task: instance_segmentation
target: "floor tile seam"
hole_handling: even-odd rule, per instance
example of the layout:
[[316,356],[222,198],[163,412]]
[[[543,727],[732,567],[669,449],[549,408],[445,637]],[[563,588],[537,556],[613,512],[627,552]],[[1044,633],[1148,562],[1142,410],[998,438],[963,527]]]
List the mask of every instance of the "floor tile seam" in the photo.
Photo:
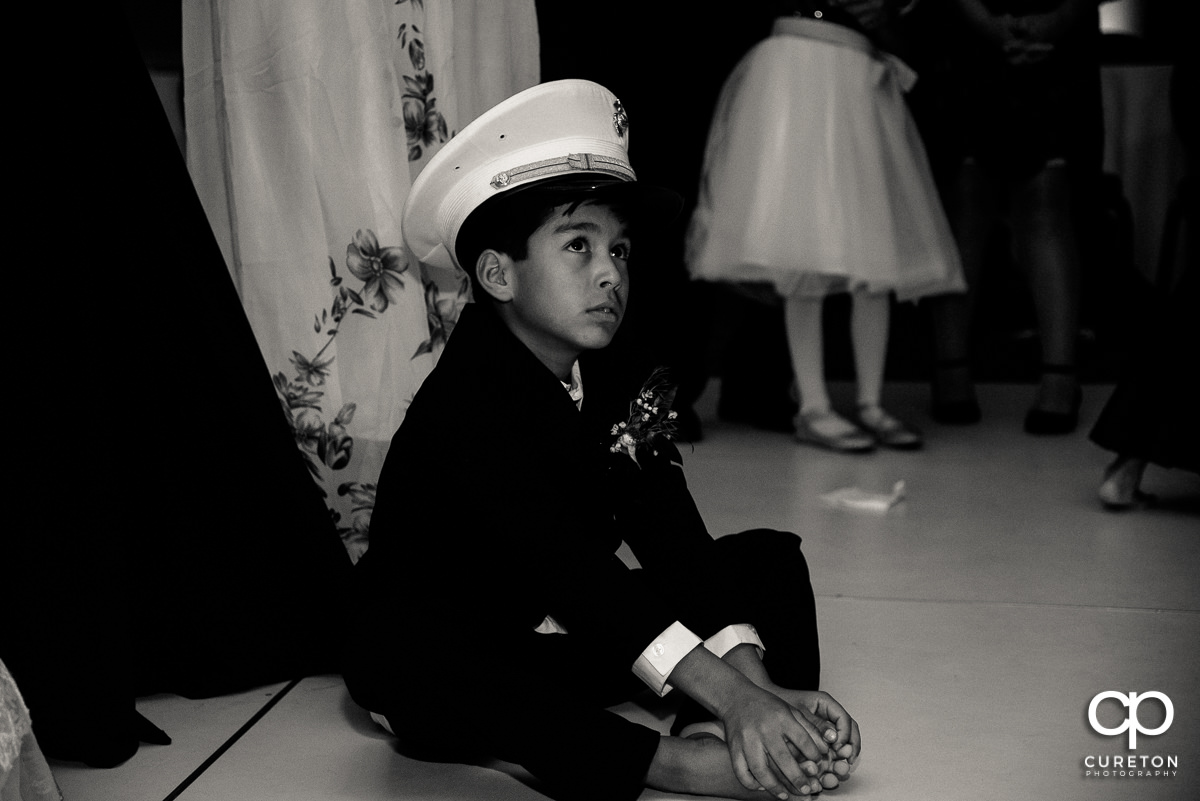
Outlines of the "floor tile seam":
[[168,794],[164,797],[163,801],[174,801],[194,782],[206,771],[210,768],[240,739],[262,719],[267,715],[276,704],[302,681],[303,677],[291,680],[270,698],[236,731],[227,739]]
[[818,594],[814,597],[820,600],[843,600],[876,601],[893,603],[938,604],[1001,607],[1064,609],[1076,609],[1080,610],[1164,614],[1200,615],[1200,609],[1195,609],[1172,607],[1151,607],[1100,605],[1077,603],[1044,603],[988,600],[984,599],[958,599],[920,598],[893,596],[876,596],[841,594]]

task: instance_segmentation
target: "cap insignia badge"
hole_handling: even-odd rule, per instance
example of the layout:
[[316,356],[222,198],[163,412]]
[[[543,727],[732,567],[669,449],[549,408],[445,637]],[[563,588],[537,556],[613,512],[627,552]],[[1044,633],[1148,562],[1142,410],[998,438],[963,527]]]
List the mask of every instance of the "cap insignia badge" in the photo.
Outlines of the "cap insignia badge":
[[618,98],[613,104],[614,108],[613,121],[614,127],[618,136],[623,138],[629,125],[629,119],[627,113]]

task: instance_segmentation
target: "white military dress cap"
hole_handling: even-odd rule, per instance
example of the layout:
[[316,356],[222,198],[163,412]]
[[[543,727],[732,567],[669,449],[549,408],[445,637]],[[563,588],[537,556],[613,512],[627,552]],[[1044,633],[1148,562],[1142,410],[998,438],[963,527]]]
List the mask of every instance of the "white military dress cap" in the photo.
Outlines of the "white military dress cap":
[[447,269],[458,265],[454,246],[465,219],[484,202],[512,190],[557,180],[595,178],[591,183],[597,188],[629,183],[629,189],[653,199],[652,205],[668,219],[679,211],[680,197],[668,190],[638,184],[628,158],[629,118],[618,98],[606,88],[592,81],[569,79],[538,84],[501,102],[464,127],[424,167],[412,185],[403,213],[402,230],[407,245],[422,262]]

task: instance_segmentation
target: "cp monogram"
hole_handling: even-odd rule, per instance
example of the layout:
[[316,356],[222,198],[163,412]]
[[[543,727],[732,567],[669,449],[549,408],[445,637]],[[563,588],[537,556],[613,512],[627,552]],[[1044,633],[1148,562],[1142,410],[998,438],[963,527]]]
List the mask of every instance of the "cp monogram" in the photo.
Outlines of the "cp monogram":
[[[1172,701],[1165,694],[1155,691],[1139,694],[1135,692],[1124,694],[1114,691],[1105,691],[1094,696],[1089,706],[1088,713],[1089,723],[1096,732],[1109,736],[1116,736],[1128,730],[1128,745],[1130,750],[1135,749],[1138,732],[1147,735],[1157,735],[1166,731],[1172,723],[1174,713]],[[1099,703],[1110,698],[1118,701],[1130,711],[1121,725],[1115,728],[1106,728],[1099,723],[1096,714]],[[1152,729],[1143,728],[1138,718],[1138,705],[1147,698],[1157,698],[1165,707],[1165,719],[1159,727]]]

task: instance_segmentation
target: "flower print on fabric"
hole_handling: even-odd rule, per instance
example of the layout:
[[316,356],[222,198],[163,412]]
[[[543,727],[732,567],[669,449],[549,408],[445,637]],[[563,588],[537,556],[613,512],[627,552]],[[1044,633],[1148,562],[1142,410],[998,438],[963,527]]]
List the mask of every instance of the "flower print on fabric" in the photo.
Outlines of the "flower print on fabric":
[[365,282],[361,292],[371,309],[378,313],[384,312],[400,290],[404,289],[403,273],[409,268],[403,249],[399,247],[380,247],[374,232],[368,229],[360,229],[355,235],[354,241],[348,245],[346,258],[347,268],[357,278]]
[[[434,76],[426,70],[425,48],[421,32],[416,26],[405,23],[399,27],[398,38],[402,48],[406,50],[414,71],[413,75],[403,74],[404,88],[401,100],[408,150],[408,161],[413,162],[420,160],[430,145],[445,142],[449,137],[448,123],[439,110],[434,92]],[[420,0],[400,0],[397,4],[408,1],[418,6],[424,5]]]

